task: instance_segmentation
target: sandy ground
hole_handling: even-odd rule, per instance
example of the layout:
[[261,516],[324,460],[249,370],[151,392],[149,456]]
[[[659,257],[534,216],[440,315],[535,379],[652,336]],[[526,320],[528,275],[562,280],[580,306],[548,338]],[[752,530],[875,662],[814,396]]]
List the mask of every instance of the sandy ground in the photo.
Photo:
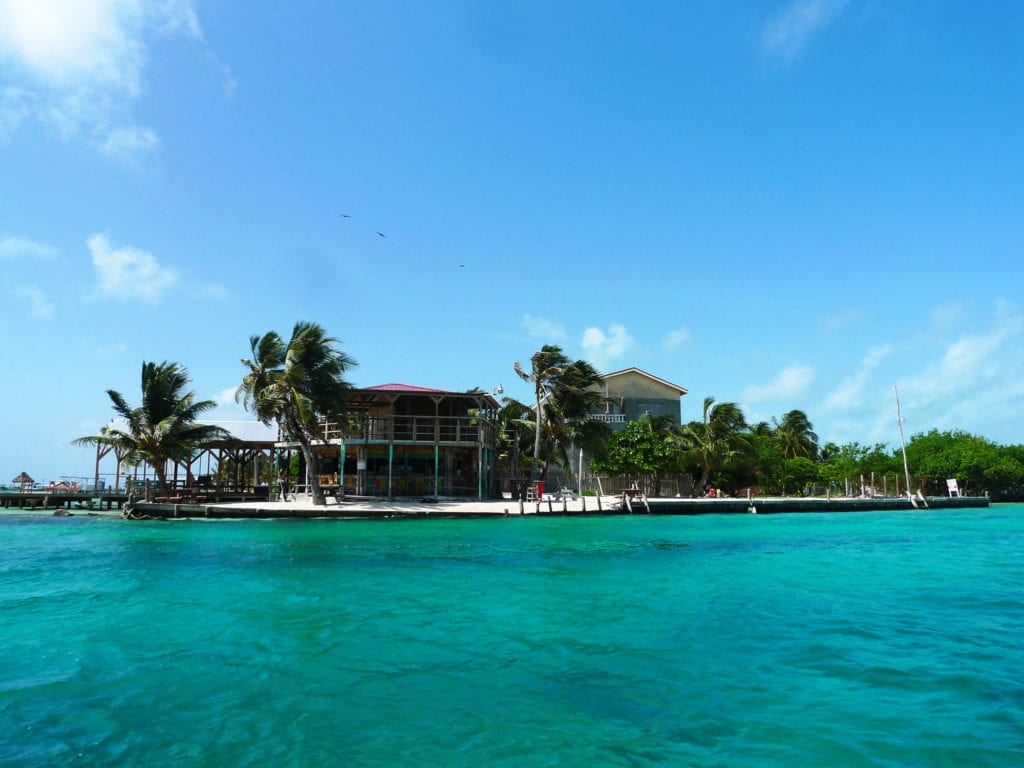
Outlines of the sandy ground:
[[[599,500],[595,497],[578,497],[564,501],[550,497],[538,502],[523,502],[521,509],[519,501],[510,499],[490,500],[468,500],[440,499],[436,502],[409,500],[363,500],[338,502],[334,497],[328,497],[326,507],[316,507],[307,497],[285,502],[279,501],[254,503],[250,502],[219,504],[215,506],[257,509],[269,511],[280,510],[285,517],[289,511],[313,511],[322,510],[328,516],[361,515],[424,515],[429,514],[452,515],[462,514],[473,515],[496,515],[533,514],[538,512],[597,513]],[[606,496],[600,499],[601,510],[606,511],[617,509],[620,499]]]
[[[550,497],[538,502],[523,502],[521,509],[519,501],[510,499],[486,500],[439,499],[436,503],[413,500],[347,500],[339,503],[334,497],[328,497],[326,506],[318,507],[307,497],[301,496],[290,501],[215,503],[207,506],[221,508],[235,508],[241,510],[259,510],[266,517],[278,512],[282,518],[297,512],[306,513],[321,511],[324,516],[335,517],[353,516],[368,517],[412,516],[437,514],[443,516],[464,514],[468,516],[534,514],[538,512],[571,513],[597,513],[599,509],[597,497],[579,497],[563,500]],[[96,509],[74,508],[69,511],[71,516],[104,516],[121,517],[121,509]],[[0,516],[13,515],[33,515],[54,516],[54,509],[0,508]],[[600,499],[600,509],[605,512],[617,510],[621,498],[605,496]]]

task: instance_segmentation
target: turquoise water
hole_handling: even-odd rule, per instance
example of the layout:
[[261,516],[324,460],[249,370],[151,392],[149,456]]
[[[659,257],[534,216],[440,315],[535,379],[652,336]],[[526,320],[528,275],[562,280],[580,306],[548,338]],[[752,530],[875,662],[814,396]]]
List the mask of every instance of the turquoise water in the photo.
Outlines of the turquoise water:
[[105,517],[0,516],[0,765],[7,766],[678,766],[1024,766],[1024,505],[1002,505],[987,510],[739,516],[383,521],[126,522]]

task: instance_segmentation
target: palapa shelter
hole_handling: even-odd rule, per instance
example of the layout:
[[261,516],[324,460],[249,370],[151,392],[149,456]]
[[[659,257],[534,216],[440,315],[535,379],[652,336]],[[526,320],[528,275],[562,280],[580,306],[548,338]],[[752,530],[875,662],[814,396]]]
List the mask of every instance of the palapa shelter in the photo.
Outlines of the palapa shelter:
[[28,475],[26,471],[23,471],[11,481],[16,485],[20,485],[22,491],[27,491],[31,490],[35,483],[32,477]]
[[[271,480],[275,454],[276,428],[252,421],[199,420],[198,423],[218,426],[227,431],[231,437],[225,440],[212,442],[194,453],[188,461],[168,463],[166,470],[168,481],[173,487],[186,486],[202,488],[223,487],[237,488],[257,486]],[[113,483],[115,489],[120,489],[122,480],[144,481],[156,474],[148,464],[128,468],[123,465],[124,454],[110,447],[101,445],[96,447],[95,472],[96,487],[100,487],[101,463],[109,454],[116,460]],[[113,418],[108,427],[127,428],[127,421]]]

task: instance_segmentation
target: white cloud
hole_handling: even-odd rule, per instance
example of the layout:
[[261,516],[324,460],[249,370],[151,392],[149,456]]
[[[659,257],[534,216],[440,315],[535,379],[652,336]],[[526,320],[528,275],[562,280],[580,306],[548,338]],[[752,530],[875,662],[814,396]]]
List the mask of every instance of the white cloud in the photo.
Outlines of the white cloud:
[[852,375],[845,378],[826,398],[822,406],[823,411],[845,410],[855,407],[858,403],[870,375],[877,367],[892,351],[892,346],[887,344],[871,347],[861,361],[860,369]]
[[54,305],[47,298],[41,289],[34,286],[22,286],[16,289],[16,294],[24,299],[28,301],[30,314],[34,317],[43,319],[52,316],[54,309]]
[[824,331],[832,333],[840,331],[857,324],[863,320],[866,316],[860,311],[847,309],[836,311],[831,314],[820,317],[818,321],[820,326]]
[[244,406],[235,400],[237,387],[231,387],[222,390],[211,398],[216,403],[216,407],[207,414],[207,418],[221,420],[253,420],[253,414],[245,410]]
[[774,381],[766,385],[752,385],[743,392],[741,398],[744,403],[752,403],[791,399],[804,392],[814,377],[814,370],[807,366],[793,365],[781,371]]
[[596,327],[589,327],[584,331],[581,341],[582,346],[588,359],[599,369],[603,369],[610,363],[621,358],[636,343],[621,323],[611,323],[607,333]]
[[100,150],[108,156],[127,159],[143,154],[159,145],[159,139],[151,129],[134,126],[112,129],[100,145]]
[[237,386],[221,390],[213,399],[218,406],[232,406],[236,404],[236,394],[238,390]]
[[967,313],[963,303],[957,300],[937,307],[933,309],[930,316],[933,325],[940,330],[948,330],[957,327],[967,317]]
[[27,238],[12,236],[1,236],[0,241],[0,258],[30,257],[51,259],[57,254],[57,250],[51,246],[33,241]]
[[128,352],[128,345],[123,341],[119,341],[111,345],[105,345],[97,346],[92,349],[92,354],[95,354],[99,359],[108,360],[114,359]]
[[223,300],[227,298],[229,294],[228,290],[222,285],[214,283],[200,285],[196,290],[195,294],[198,298],[214,300]]
[[763,24],[761,32],[761,43],[766,52],[787,61],[796,57],[809,41],[837,18],[847,3],[847,0],[792,0],[776,12]]
[[[878,441],[899,446],[893,383],[898,386],[906,438],[934,429],[945,430],[961,429],[1006,444],[1020,444],[1024,420],[1024,356],[1019,353],[1024,344],[1024,310],[1004,302],[995,302],[995,311],[987,323],[964,330],[964,321],[978,322],[977,311],[961,314],[955,303],[938,307],[929,319],[924,336],[912,332],[900,347],[879,346],[870,350],[861,363],[860,371],[850,376],[825,401],[826,418],[818,431],[822,439],[841,443],[849,440]],[[948,329],[948,321],[959,317],[962,321]],[[883,382],[879,372],[886,371]]]
[[685,326],[677,329],[669,331],[665,336],[663,340],[663,345],[664,349],[670,351],[678,348],[690,340],[692,336],[689,330]]
[[524,313],[521,324],[531,338],[539,338],[555,342],[564,341],[567,335],[564,326],[548,319],[532,316]]
[[128,246],[114,248],[103,234],[95,234],[87,240],[99,281],[99,291],[104,296],[122,299],[138,298],[150,301],[158,301],[165,291],[174,285],[178,279],[176,271],[161,266],[153,254]]
[[152,31],[199,39],[202,35],[191,0],[0,0],[0,63],[8,63],[10,85],[0,95],[0,139],[8,138],[22,122],[34,119],[65,139],[84,134],[102,150],[123,156],[125,150],[144,151],[157,145],[153,130],[132,124],[129,105],[143,92],[143,72],[147,57],[145,36]]
[[948,400],[957,392],[975,392],[982,388],[1002,388],[1005,392],[1021,380],[1009,372],[1024,367],[1024,358],[1019,354],[1020,338],[1024,333],[1024,315],[1012,307],[998,306],[995,324],[987,332],[964,335],[949,344],[939,362],[901,384],[899,389],[922,404]]

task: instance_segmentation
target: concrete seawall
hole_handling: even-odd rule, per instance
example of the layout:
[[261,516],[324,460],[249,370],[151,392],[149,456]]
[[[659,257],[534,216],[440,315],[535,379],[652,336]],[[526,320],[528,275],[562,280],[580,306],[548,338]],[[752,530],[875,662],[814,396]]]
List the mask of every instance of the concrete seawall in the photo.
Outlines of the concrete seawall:
[[868,499],[786,498],[781,497],[742,499],[633,498],[627,505],[621,497],[602,497],[600,507],[595,497],[562,500],[549,499],[521,504],[513,500],[466,501],[446,500],[431,503],[422,501],[333,501],[324,506],[315,506],[306,501],[197,504],[137,503],[132,510],[133,517],[156,519],[192,518],[252,519],[325,518],[350,519],[420,518],[488,518],[520,515],[567,516],[626,515],[631,514],[676,515],[825,512],[912,511],[926,508],[935,509],[982,508],[990,506],[987,497],[928,497],[915,508],[908,499],[891,497]]
[[[925,509],[983,508],[990,506],[988,497],[925,497],[924,501],[916,499],[916,508],[907,497],[861,498],[755,498],[749,500],[728,498],[714,499],[693,499],[661,498],[648,500],[649,514],[675,515],[749,513],[852,512],[865,511],[911,511]],[[648,513],[642,502],[632,501],[633,513]]]

